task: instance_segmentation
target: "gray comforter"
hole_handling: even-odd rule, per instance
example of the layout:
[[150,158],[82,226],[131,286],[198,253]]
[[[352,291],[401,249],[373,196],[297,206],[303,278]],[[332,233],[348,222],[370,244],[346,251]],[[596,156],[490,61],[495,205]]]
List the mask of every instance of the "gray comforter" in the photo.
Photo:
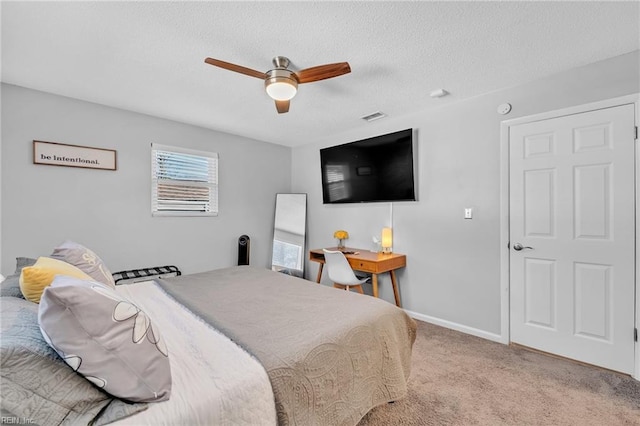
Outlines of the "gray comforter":
[[415,339],[416,324],[404,311],[380,299],[338,290],[268,270],[247,266],[239,266],[202,273],[158,280],[167,293],[255,356],[267,371],[274,392],[279,425],[355,425],[372,407],[406,396],[412,346]]

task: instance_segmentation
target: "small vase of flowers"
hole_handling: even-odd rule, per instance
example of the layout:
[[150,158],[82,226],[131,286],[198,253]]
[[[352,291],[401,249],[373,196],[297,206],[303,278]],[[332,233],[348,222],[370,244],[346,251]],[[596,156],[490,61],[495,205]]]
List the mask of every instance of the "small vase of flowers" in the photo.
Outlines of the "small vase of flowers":
[[338,249],[341,250],[345,248],[344,240],[348,239],[349,235],[347,231],[343,230],[338,230],[334,232],[334,236],[338,241]]

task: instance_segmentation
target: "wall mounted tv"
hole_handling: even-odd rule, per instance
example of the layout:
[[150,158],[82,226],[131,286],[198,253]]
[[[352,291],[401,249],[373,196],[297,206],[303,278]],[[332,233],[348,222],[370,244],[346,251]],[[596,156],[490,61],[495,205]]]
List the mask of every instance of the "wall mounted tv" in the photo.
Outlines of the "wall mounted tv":
[[326,148],[320,150],[322,178],[323,204],[405,201],[415,201],[414,169],[413,164],[413,129],[407,129],[396,132]]

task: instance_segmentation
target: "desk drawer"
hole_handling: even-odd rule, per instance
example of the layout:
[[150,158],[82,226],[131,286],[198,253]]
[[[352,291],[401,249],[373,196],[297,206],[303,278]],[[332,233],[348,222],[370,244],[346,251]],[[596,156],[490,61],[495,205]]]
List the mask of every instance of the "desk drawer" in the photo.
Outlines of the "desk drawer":
[[352,269],[364,272],[374,273],[378,272],[378,266],[376,262],[359,259],[348,259],[350,265],[351,265]]
[[354,257],[349,257],[348,261],[352,269],[359,271],[378,274],[401,268],[406,266],[406,256],[392,256],[394,257],[381,258],[379,257],[374,260],[370,259],[365,259]]

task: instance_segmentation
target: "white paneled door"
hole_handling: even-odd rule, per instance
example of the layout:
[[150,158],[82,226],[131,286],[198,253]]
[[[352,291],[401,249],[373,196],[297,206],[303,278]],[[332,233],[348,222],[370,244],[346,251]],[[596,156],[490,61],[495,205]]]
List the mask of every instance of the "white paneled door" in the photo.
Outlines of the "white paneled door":
[[630,104],[512,126],[509,134],[510,168],[510,338],[512,342],[625,373],[634,373],[634,315],[635,223],[634,142],[635,136],[634,105]]

